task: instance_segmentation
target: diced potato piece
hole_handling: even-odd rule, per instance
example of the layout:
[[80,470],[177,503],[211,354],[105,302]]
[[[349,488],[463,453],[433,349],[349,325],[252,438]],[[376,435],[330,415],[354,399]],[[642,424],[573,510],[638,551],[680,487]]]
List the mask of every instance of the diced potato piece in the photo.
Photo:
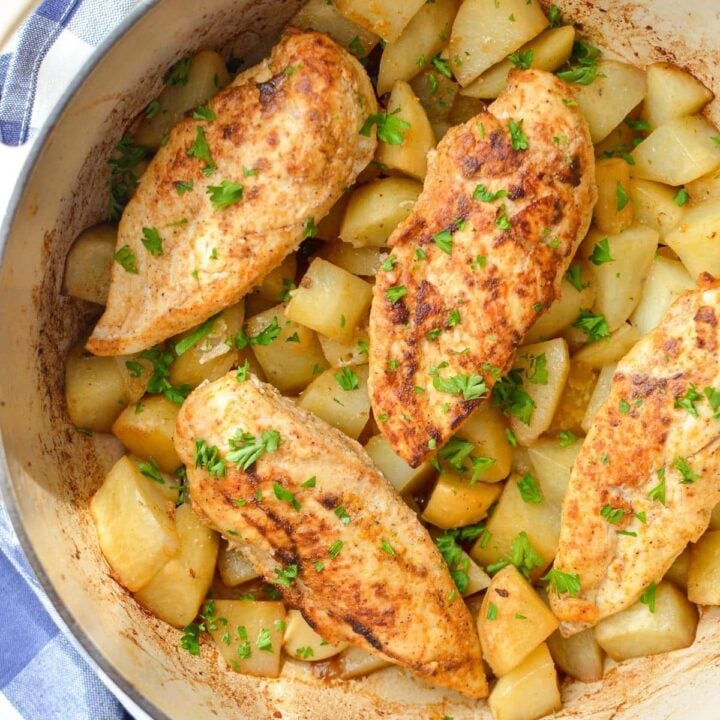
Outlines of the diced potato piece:
[[144,398],[137,406],[128,406],[120,415],[112,426],[112,431],[129,451],[144,459],[154,459],[161,470],[172,473],[182,464],[175,449],[173,440],[176,421],[180,406],[161,395],[152,395]]
[[494,720],[535,720],[560,709],[561,701],[557,678],[557,672],[547,645],[543,643],[529,655],[521,665],[499,679],[489,696],[488,701]]
[[635,164],[632,168],[633,176],[677,186],[681,186],[714,170],[720,165],[720,146],[710,138],[717,135],[717,130],[705,117],[691,116],[667,122],[652,132],[632,153]]
[[406,0],[400,3],[380,3],[375,0],[334,0],[335,5],[344,16],[361,26],[375,33],[388,42],[396,42],[413,17],[423,4],[425,0]]
[[424,70],[413,78],[410,83],[413,90],[423,107],[435,130],[436,139],[438,139],[438,128],[435,128],[436,123],[442,124],[446,131],[449,127],[448,120],[455,100],[458,94],[459,85],[433,67]]
[[484,599],[477,623],[484,658],[498,677],[505,675],[519,664],[557,629],[558,621],[545,603],[514,566],[510,565],[499,571],[494,577]]
[[599,644],[611,658],[617,661],[667,652],[687,647],[694,641],[698,618],[697,610],[675,586],[667,582],[662,582],[655,588],[655,611],[651,613],[649,606],[639,601],[627,609],[605,618],[599,622],[595,629],[595,635]]
[[137,591],[149,582],[153,577],[178,550],[180,543],[174,520],[174,505],[166,500],[156,483],[142,475],[135,464],[125,455],[114,465],[90,502],[90,512],[96,527],[100,547],[117,580],[130,591]]
[[634,208],[636,221],[658,230],[661,242],[666,234],[678,225],[684,215],[685,209],[674,201],[675,191],[663,184],[637,178],[631,178],[629,193]]
[[568,446],[562,447],[556,439],[540,439],[532,447],[528,448],[528,451],[536,477],[540,483],[546,501],[560,508],[569,482],[573,465],[582,446],[582,441],[579,440]]
[[692,554],[692,549],[689,545],[675,560],[666,573],[664,579],[668,580],[687,594],[689,574]]
[[385,245],[389,236],[401,221],[409,215],[422,189],[421,184],[411,179],[388,177],[358,187],[351,195],[342,223],[339,236],[345,242],[359,248],[367,246],[378,247]]
[[380,247],[355,247],[349,243],[338,240],[326,244],[321,253],[324,259],[354,275],[370,277],[374,277],[380,267],[385,254]]
[[391,663],[379,657],[357,647],[350,647],[340,655],[340,674],[343,679],[349,679],[366,675],[381,669],[391,666]]
[[369,334],[366,327],[359,327],[351,338],[347,339],[328,338],[322,335],[318,336],[324,354],[330,366],[334,368],[363,364],[368,360],[368,352]]
[[630,318],[631,324],[643,335],[647,334],[658,326],[670,306],[681,294],[694,288],[695,284],[690,276],[680,262],[662,257],[656,257],[651,266],[643,291],[642,298]]
[[512,447],[507,438],[507,421],[499,408],[493,407],[491,402],[482,402],[458,431],[457,436],[473,441],[476,445],[473,455],[491,458],[496,461],[477,478],[483,482],[495,482],[505,479],[510,472],[512,461]]
[[457,94],[453,102],[450,113],[448,117],[448,121],[450,125],[463,124],[485,110],[485,104],[482,100],[475,98]]
[[666,122],[697,113],[713,98],[713,93],[691,74],[670,63],[661,62],[650,65],[646,70],[647,82],[647,91],[643,108],[643,115],[654,129]]
[[252,347],[247,347],[242,350],[239,350],[237,354],[237,363],[238,367],[243,367],[247,363],[250,371],[262,381],[267,381],[263,370],[251,348]]
[[720,530],[705,533],[692,548],[687,580],[687,589],[688,599],[695,603],[706,605],[720,605]]
[[256,337],[275,322],[279,325],[280,331],[276,338],[266,345],[258,344],[252,345],[252,349],[268,381],[284,393],[296,393],[308,385],[318,374],[328,366],[316,334],[309,328],[288,319],[287,309],[282,305],[278,305],[248,319],[245,328],[248,337]]
[[438,476],[437,482],[429,497],[423,514],[422,519],[440,528],[445,529],[460,527],[478,522],[486,517],[488,509],[498,498],[502,489],[502,485],[477,482],[473,485],[466,474],[462,474],[451,471],[446,471]]
[[404,81],[396,81],[394,85],[388,101],[387,112],[408,123],[409,127],[403,130],[403,141],[398,145],[386,143],[379,138],[376,156],[378,161],[386,166],[389,171],[396,171],[422,181],[427,173],[427,154],[435,145],[435,135],[425,110],[409,84]]
[[465,563],[465,571],[468,577],[468,583],[463,593],[463,597],[468,597],[482,591],[487,589],[491,583],[491,578],[468,554],[462,551],[463,559],[460,564]]
[[235,600],[215,600],[214,629],[210,633],[220,653],[231,667],[238,672],[261,677],[278,677],[280,670],[281,653],[285,615],[285,610],[282,602]]
[[[329,369],[317,377],[304,391],[298,402],[298,406],[314,414],[356,440],[369,420],[370,406],[367,387],[368,365],[345,368],[341,371],[337,369]],[[356,376],[358,385],[355,389],[345,390],[340,383],[343,373],[351,373]]]
[[315,258],[311,264],[285,310],[286,318],[332,338],[346,338],[351,337],[360,321],[368,311],[372,295],[372,286],[368,283],[340,268],[320,258]]
[[559,631],[554,632],[547,640],[548,648],[555,663],[567,674],[574,678],[587,683],[599,681],[603,678],[604,654],[596,640],[593,629],[588,629],[567,638],[562,637]]
[[311,628],[299,610],[291,609],[287,612],[283,643],[284,651],[291,657],[312,662],[325,660],[336,655],[344,650],[350,645],[346,641],[335,644],[330,644]]
[[694,280],[702,272],[708,272],[713,275],[720,276],[720,241],[717,235],[720,224],[720,199],[713,199],[705,202],[688,209],[679,225],[666,236],[666,243],[677,254]]
[[[548,71],[555,71],[570,57],[575,37],[575,29],[570,25],[548,29],[520,48],[518,52],[532,51],[532,58],[530,67]],[[462,95],[479,98],[494,99],[505,89],[508,75],[513,65],[507,58],[487,70],[479,77],[461,91]]]
[[[211,330],[177,358],[170,367],[170,382],[176,386],[188,385],[196,387],[205,380],[213,381],[218,379],[228,372],[237,361],[237,352],[232,344],[235,337],[242,327],[244,316],[244,304],[242,301],[223,311],[212,324]],[[184,340],[193,336],[204,324],[175,337],[176,354],[178,345]]]
[[640,340],[641,336],[637,329],[628,323],[624,323],[620,328],[613,332],[609,338],[587,344],[574,355],[574,360],[588,365],[595,368],[600,368],[618,361],[627,354],[632,347]]
[[590,430],[596,414],[606,401],[610,393],[613,377],[618,363],[612,363],[602,368],[582,422],[582,427],[586,434]]
[[192,509],[189,504],[184,504],[176,510],[176,527],[180,542],[180,552],[167,562],[150,581],[135,594],[135,598],[158,618],[176,627],[183,627],[191,623],[196,616],[212,582],[218,551],[218,535],[202,523]]
[[365,444],[365,449],[377,467],[399,493],[411,493],[421,488],[429,479],[434,469],[429,462],[424,463],[417,468],[413,468],[409,465],[393,451],[386,439],[381,435],[375,435]]
[[284,259],[282,263],[265,276],[257,291],[263,299],[275,303],[280,301],[286,299],[285,295],[292,287],[294,283],[297,271],[297,257],[294,252]]
[[535,0],[504,0],[500,3],[493,0],[464,0],[458,12],[453,25],[448,51],[454,75],[462,86],[467,86],[481,74],[540,33],[547,27],[548,22],[539,3]]
[[[350,192],[344,192],[342,196],[337,200],[328,213],[318,222],[315,237],[328,241],[335,240],[339,237],[340,228],[350,196]],[[365,182],[376,177],[380,170],[375,163],[370,163],[357,178],[357,182]],[[368,174],[367,178],[360,176]]]
[[636,66],[611,60],[601,60],[598,64],[598,72],[594,81],[588,85],[573,85],[576,90],[575,97],[579,107],[588,122],[593,143],[598,143],[611,133],[636,106],[643,100],[646,85],[644,72]]
[[217,568],[223,584],[229,587],[234,587],[254,579],[260,576],[243,553],[241,546],[231,545],[223,540],[220,547],[217,564]]
[[110,272],[113,261],[117,236],[117,226],[103,224],[89,228],[81,233],[74,242],[66,258],[63,292],[70,296],[102,305],[106,304],[110,281]]
[[328,34],[332,38],[338,43],[361,57],[368,55],[380,40],[378,35],[345,17],[332,2],[328,4],[327,0],[308,0],[293,18],[291,25],[304,29],[311,29]]
[[690,196],[690,204],[698,204],[707,200],[720,198],[720,170],[715,170],[686,184],[686,188]]
[[629,195],[630,183],[630,166],[622,158],[610,158],[596,161],[596,179],[598,190],[598,200],[594,209],[593,216],[595,224],[600,232],[615,234],[627,229],[632,225],[634,214],[634,207]]
[[599,373],[596,369],[571,359],[569,372],[564,391],[552,422],[547,432],[552,435],[558,435],[564,432],[571,432],[577,435],[583,435],[582,421],[593,393]]
[[230,77],[222,57],[215,51],[203,50],[190,57],[186,83],[167,84],[156,100],[157,105],[150,104],[134,136],[135,144],[154,149],[159,149],[167,132],[182,119],[185,112],[206,102],[229,82]]
[[459,5],[459,0],[437,0],[432,3],[424,3],[412,18],[397,40],[386,45],[381,56],[377,84],[378,95],[389,92],[396,80],[410,81],[443,47],[448,36]]
[[[622,122],[606,137],[600,142],[595,144],[595,153],[597,158],[604,157],[611,157],[613,152],[617,152],[618,148],[622,147],[624,151],[629,153],[637,143],[636,139],[636,133],[627,122]],[[633,112],[630,117],[637,113]]]
[[533,367],[540,368],[539,362],[544,366],[543,372],[537,371],[534,380],[526,376],[523,389],[535,403],[529,423],[525,423],[514,415],[510,416],[510,427],[520,444],[529,445],[549,428],[562,394],[569,371],[569,356],[567,343],[561,337],[548,341],[524,346],[518,349],[515,366],[527,371]]

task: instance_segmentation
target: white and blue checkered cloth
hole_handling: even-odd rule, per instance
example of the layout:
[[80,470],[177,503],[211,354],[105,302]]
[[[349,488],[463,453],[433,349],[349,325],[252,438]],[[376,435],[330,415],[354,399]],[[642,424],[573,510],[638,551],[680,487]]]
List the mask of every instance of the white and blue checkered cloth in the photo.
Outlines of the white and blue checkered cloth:
[[[25,557],[0,503],[0,615],[3,619],[3,637],[0,643],[0,720],[130,720],[131,716],[99,677],[82,652],[56,623],[54,613]],[[105,37],[140,0],[44,0],[11,40],[0,56],[0,143],[10,146],[29,145],[75,74]]]

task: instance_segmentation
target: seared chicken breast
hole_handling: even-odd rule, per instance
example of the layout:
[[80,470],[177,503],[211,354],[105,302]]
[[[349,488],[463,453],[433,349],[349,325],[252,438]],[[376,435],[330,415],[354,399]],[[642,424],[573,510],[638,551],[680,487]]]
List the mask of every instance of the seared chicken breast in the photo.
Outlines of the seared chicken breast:
[[476,697],[485,697],[487,689],[478,637],[468,610],[430,536],[358,444],[251,375],[242,382],[232,372],[220,380],[198,387],[181,407],[174,440],[186,468],[193,509],[231,542],[242,542],[243,551],[266,580],[277,583],[289,605],[299,608],[309,623],[329,642],[346,641],[408,668],[430,682]]
[[357,59],[323,34],[290,30],[273,50],[270,58],[242,74],[209,102],[207,108],[178,124],[150,164],[123,215],[120,226],[107,306],[86,347],[97,355],[119,355],[142,350],[195,325],[237,301],[299,245],[311,224],[320,220],[373,157],[376,139],[358,134],[366,118],[377,109],[371,81]]
[[720,399],[720,284],[707,275],[700,278],[700,289],[677,299],[658,328],[641,340],[617,366],[608,400],[598,414],[575,463],[563,505],[560,541],[554,568],[577,576],[581,591],[550,595],[552,609],[561,621],[561,631],[569,636],[633,604],[651,583],[657,583],[689,542],[696,541],[708,526],[712,508],[720,501],[720,425],[717,413]]
[[587,231],[596,197],[593,148],[586,122],[572,101],[572,90],[552,74],[537,70],[511,72],[506,91],[484,112],[463,125],[451,128],[428,158],[428,171],[424,188],[410,215],[390,236],[391,258],[377,275],[370,321],[370,390],[373,409],[381,430],[397,454],[415,467],[435,448],[441,447],[487,393],[497,378],[511,367],[514,352],[533,321],[557,298],[561,281],[579,241]]

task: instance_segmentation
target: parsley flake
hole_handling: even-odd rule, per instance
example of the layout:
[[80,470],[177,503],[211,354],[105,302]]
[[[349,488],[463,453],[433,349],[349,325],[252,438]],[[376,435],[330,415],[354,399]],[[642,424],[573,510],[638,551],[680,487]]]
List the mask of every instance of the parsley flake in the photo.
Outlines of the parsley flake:
[[212,206],[215,211],[223,210],[241,200],[243,196],[244,186],[241,184],[225,180],[216,186],[209,186],[207,190]]

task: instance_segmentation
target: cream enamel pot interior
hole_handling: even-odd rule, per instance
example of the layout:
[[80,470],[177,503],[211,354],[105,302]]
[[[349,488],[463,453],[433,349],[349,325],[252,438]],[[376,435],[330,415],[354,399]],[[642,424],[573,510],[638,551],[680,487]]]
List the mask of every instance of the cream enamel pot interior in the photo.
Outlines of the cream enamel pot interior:
[[[0,240],[4,255],[0,272],[0,422],[4,450],[3,495],[17,532],[37,574],[62,618],[95,661],[136,703],[154,717],[200,720],[207,718],[350,720],[363,718],[426,719],[449,715],[458,720],[490,718],[486,705],[426,686],[394,667],[353,682],[328,682],[315,677],[305,664],[287,661],[280,680],[260,680],[221,670],[210,646],[196,659],[178,647],[178,632],[146,614],[108,575],[88,512],[88,499],[119,452],[115,444],[100,436],[89,438],[72,429],[63,409],[63,362],[68,347],[90,323],[97,311],[60,295],[65,253],[79,231],[101,220],[106,206],[107,158],[127,122],[159,91],[163,70],[187,51],[208,47],[254,62],[270,48],[301,0],[162,0],[141,2],[134,13],[90,59],[38,141],[17,188]],[[605,719],[720,718],[720,609],[704,611],[695,644],[684,651],[628,662],[609,670],[602,684],[564,683],[564,709],[557,717]],[[715,0],[684,3],[674,0],[557,0],[565,16],[576,21],[585,35],[607,50],[638,64],[667,59],[688,68],[720,96],[720,4]],[[720,121],[720,101],[707,110],[715,122]]]

